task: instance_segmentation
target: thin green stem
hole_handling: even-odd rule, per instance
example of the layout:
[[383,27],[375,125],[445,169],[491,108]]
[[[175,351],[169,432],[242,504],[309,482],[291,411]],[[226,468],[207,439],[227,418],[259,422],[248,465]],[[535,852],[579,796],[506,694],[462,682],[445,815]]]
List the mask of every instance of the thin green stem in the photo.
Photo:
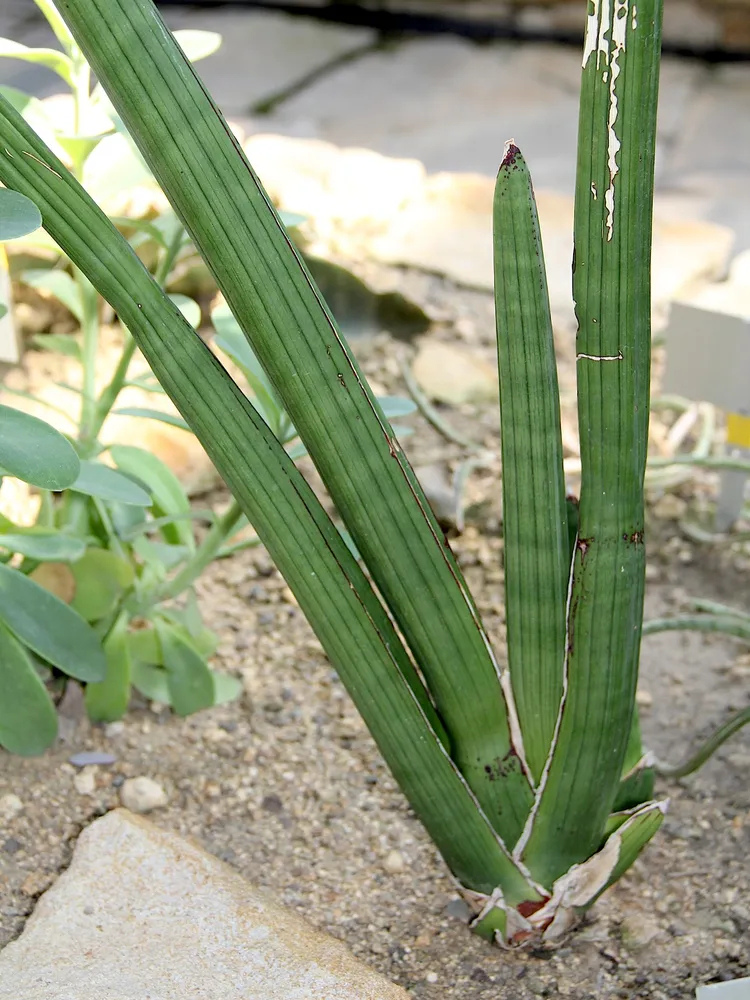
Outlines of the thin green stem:
[[429,423],[448,440],[473,451],[481,451],[483,446],[453,428],[430,402],[417,383],[407,362],[402,359],[400,363],[401,371],[408,390],[418,409]]
[[666,468],[670,466],[685,465],[720,470],[739,470],[750,474],[750,460],[725,456],[703,456],[687,454],[670,457],[662,457],[650,459],[648,464],[650,468]]
[[750,642],[750,621],[739,616],[697,614],[679,616],[672,618],[662,618],[654,619],[644,623],[642,632],[644,636],[666,631],[696,631],[710,633],[719,633]]
[[[123,326],[123,334],[126,339],[120,359],[111,380],[98,397],[94,416],[92,420],[91,439],[96,440],[126,381],[129,367],[136,350],[137,346],[129,332]],[[181,247],[185,229],[178,227],[175,232],[158,266],[155,277],[161,288],[165,285]]]
[[214,559],[244,513],[236,500],[232,500],[228,509],[215,523],[195,552],[176,576],[166,583],[159,593],[159,601],[177,597],[193,583]]
[[694,754],[678,765],[671,765],[657,761],[655,766],[657,773],[664,777],[673,778],[683,778],[694,772],[704,764],[722,744],[739,730],[750,722],[750,706],[737,712],[711,735]]

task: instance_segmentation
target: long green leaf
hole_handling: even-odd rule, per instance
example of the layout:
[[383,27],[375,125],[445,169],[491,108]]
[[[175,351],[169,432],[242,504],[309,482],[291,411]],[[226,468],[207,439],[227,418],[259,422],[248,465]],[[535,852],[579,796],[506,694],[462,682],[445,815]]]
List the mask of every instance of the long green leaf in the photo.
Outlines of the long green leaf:
[[661,10],[660,0],[619,0],[612,4],[594,0],[586,32],[579,132],[575,224],[574,293],[579,328],[577,340],[579,414],[582,472],[579,520],[568,614],[565,692],[557,736],[530,822],[518,850],[541,883],[548,884],[596,850],[617,791],[630,733],[637,678],[645,575],[643,486],[647,447],[650,353],[650,257]]
[[25,650],[7,628],[0,622],[0,745],[11,753],[27,756],[39,754],[52,745],[57,735],[57,715],[45,687]]
[[0,148],[10,149],[11,157],[0,156],[0,180],[16,189],[39,193],[46,227],[63,249],[113,307],[137,341],[151,367],[193,429],[284,575],[376,740],[383,756],[457,878],[478,891],[489,892],[502,883],[510,905],[539,897],[536,890],[502,845],[440,741],[441,726],[390,620],[353,556],[311,489],[258,414],[207,347],[148,274],[134,252],[77,183],[9,105],[0,98]]
[[413,471],[285,229],[227,125],[162,22],[152,0],[60,0],[59,9],[212,273],[299,433],[417,661],[451,739],[453,757],[498,830],[509,843],[518,836],[533,797],[521,747],[512,740],[513,723],[504,700],[499,669],[460,572]]
[[527,757],[535,781],[540,777],[552,743],[562,693],[566,619],[566,600],[570,571],[570,560],[556,361],[546,277],[538,217],[528,169],[519,149],[509,142],[497,178],[494,205],[495,292],[500,387],[505,593],[509,669]]

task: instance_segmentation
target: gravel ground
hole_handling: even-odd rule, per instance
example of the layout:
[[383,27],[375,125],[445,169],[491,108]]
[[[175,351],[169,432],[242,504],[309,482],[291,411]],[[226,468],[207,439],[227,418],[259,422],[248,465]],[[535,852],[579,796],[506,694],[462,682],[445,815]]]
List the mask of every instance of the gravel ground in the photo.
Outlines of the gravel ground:
[[[198,585],[205,620],[222,638],[215,665],[243,677],[243,700],[181,721],[160,706],[136,702],[125,721],[101,728],[82,719],[74,697],[67,701],[66,741],[42,758],[23,760],[0,754],[0,946],[19,934],[35,900],[67,864],[77,835],[88,822],[119,804],[126,779],[147,775],[163,789],[168,802],[150,815],[159,824],[195,838],[253,882],[271,888],[281,901],[346,943],[361,958],[425,1000],[563,997],[689,998],[698,984],[749,974],[750,878],[748,870],[750,730],[734,737],[696,777],[659,785],[672,804],[662,830],[627,876],[597,904],[587,924],[553,956],[502,953],[470,935],[446,869],[384,767],[368,734],[281,578],[261,548],[212,566]],[[673,633],[648,638],[644,644],[640,698],[645,739],[661,756],[677,760],[696,738],[747,702],[750,661],[747,649],[720,639]],[[649,529],[648,616],[677,611],[687,596],[703,596],[750,607],[749,555],[740,547],[695,547],[667,516],[703,501],[701,483],[684,486],[678,504],[655,506]],[[493,638],[503,645],[502,554],[496,459],[471,476],[466,529],[451,540]],[[491,350],[491,304],[488,296],[460,293],[435,279],[412,275],[408,290],[481,352]],[[462,448],[446,441],[419,419],[407,446],[414,463],[454,467]],[[399,389],[397,345],[379,337],[359,349],[367,373],[388,392]],[[467,406],[449,415],[457,428],[494,447],[495,414]],[[117,758],[111,766],[75,768],[68,759],[81,750],[107,750]],[[560,344],[567,423],[571,426],[569,349]]]

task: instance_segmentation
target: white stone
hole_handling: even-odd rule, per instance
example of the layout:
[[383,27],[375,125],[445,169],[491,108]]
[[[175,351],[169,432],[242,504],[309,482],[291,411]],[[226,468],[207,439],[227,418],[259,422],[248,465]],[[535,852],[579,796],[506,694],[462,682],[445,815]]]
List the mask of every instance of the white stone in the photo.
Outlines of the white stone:
[[146,813],[168,805],[168,797],[162,786],[149,777],[139,775],[139,777],[127,779],[123,784],[120,790],[120,801],[124,807],[136,813]]
[[96,789],[96,775],[99,769],[95,766],[86,766],[74,776],[73,781],[76,791],[81,795],[89,796],[93,795]]
[[342,943],[310,928],[300,917],[281,908],[269,894],[256,889],[200,848],[119,809],[94,822],[79,838],[71,866],[39,901],[20,938],[0,952],[0,1000],[145,1000],[195,1000],[198,996],[219,1000],[407,1000],[407,994],[358,962]]
[[14,819],[23,809],[24,805],[21,799],[15,793],[6,793],[0,797],[0,822],[6,823]]
[[171,29],[211,30],[223,36],[219,51],[196,64],[197,71],[214,99],[225,114],[246,113],[256,105],[283,94],[329,63],[372,44],[375,39],[374,32],[363,28],[322,24],[316,20],[276,13],[224,8],[205,8],[190,10],[165,9],[164,18]]
[[423,392],[431,399],[454,405],[497,401],[498,393],[498,374],[496,366],[466,348],[439,341],[426,340],[421,347],[413,363],[413,375]]

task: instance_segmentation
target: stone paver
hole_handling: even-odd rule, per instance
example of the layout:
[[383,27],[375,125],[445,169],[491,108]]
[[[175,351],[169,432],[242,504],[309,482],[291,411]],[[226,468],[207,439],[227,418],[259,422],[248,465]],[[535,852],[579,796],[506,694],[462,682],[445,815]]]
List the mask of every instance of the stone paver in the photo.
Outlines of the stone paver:
[[[536,188],[570,196],[574,187],[580,58],[576,47],[498,42],[483,46],[450,36],[417,38],[374,49],[375,33],[267,12],[222,8],[214,10],[167,7],[164,15],[172,28],[206,28],[223,34],[225,44],[218,53],[200,63],[199,70],[223,110],[248,130],[327,140],[343,147],[365,147],[387,156],[421,160],[429,173],[448,171],[494,175],[506,140],[513,137],[527,156]],[[750,171],[750,67],[743,64],[709,67],[696,61],[665,57],[662,65],[657,156],[657,191],[676,219],[714,222],[730,226],[736,234],[736,250],[750,247],[750,193],[745,179]],[[0,82],[45,93],[59,85],[46,70],[0,59]],[[38,45],[47,29],[27,23],[20,41]],[[251,117],[263,103],[278,100],[271,115]]]
[[276,904],[269,893],[255,889],[223,864],[197,847],[121,809],[94,822],[79,838],[71,867],[40,900],[21,937],[0,952],[0,1000],[188,1000],[209,997],[213,1000],[407,1000],[406,993],[356,960],[342,943],[312,929],[302,918]]
[[[407,41],[393,50],[375,51],[331,72],[281,105],[264,128],[302,137],[316,136],[343,146],[363,145],[389,156],[415,158],[424,162],[429,172],[454,171],[495,175],[506,139],[515,138],[530,165],[536,186],[570,194],[574,188],[581,59],[578,49],[546,44],[517,45],[503,42],[481,47],[462,39],[443,37]],[[697,63],[666,58],[663,65],[660,107],[660,146],[668,152],[677,136],[683,115],[704,73]]]
[[329,64],[369,46],[375,41],[376,34],[368,29],[322,24],[313,20],[266,12],[227,8],[211,11],[203,9],[187,10],[164,8],[163,15],[170,29],[202,29],[219,32],[223,40],[220,51],[199,63],[199,72],[215,100],[227,116],[249,113],[254,106],[283,94]]

